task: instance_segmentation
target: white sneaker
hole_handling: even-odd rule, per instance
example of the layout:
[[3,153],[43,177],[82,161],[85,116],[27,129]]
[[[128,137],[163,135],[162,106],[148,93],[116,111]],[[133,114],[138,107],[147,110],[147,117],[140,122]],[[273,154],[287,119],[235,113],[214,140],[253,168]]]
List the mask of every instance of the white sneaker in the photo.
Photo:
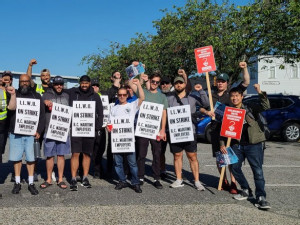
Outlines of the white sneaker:
[[178,180],[177,178],[177,180],[173,182],[170,186],[171,188],[175,188],[182,187],[185,185],[181,183],[183,183],[183,180]]
[[196,181],[195,184],[194,183],[196,189],[200,191],[204,191],[205,189],[205,187],[199,182],[201,181]]
[[52,181],[56,182],[56,178],[54,170],[52,173]]

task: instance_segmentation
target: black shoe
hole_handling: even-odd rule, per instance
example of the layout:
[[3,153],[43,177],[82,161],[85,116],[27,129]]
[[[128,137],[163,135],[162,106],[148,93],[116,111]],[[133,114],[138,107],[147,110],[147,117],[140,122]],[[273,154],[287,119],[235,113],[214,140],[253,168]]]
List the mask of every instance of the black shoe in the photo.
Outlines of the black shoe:
[[36,188],[34,183],[28,185],[28,189],[32,195],[35,195],[39,194],[38,190]]
[[0,194],[0,199],[2,199],[2,194]]
[[19,193],[21,189],[21,184],[19,183],[14,183],[14,188],[13,186],[12,194],[19,194]]
[[161,183],[160,184],[159,180],[157,180],[154,182],[154,186],[158,189],[162,189],[163,187]]
[[271,208],[270,204],[267,202],[264,196],[260,196],[257,200],[257,204],[256,202],[255,206],[260,209],[264,209],[266,210]]
[[141,189],[139,184],[135,184],[137,185],[133,185],[133,188],[136,193],[142,193],[142,189]]
[[77,191],[78,190],[77,181],[72,179],[70,183],[70,190],[73,191]]
[[144,180],[143,179],[139,179],[140,185],[143,185],[144,184]]
[[128,183],[126,182],[121,182],[121,181],[115,186],[115,190],[120,190],[124,188],[128,187]]
[[82,181],[82,185],[81,183],[82,186],[87,188],[91,188],[92,186],[89,181],[88,178],[84,178]]

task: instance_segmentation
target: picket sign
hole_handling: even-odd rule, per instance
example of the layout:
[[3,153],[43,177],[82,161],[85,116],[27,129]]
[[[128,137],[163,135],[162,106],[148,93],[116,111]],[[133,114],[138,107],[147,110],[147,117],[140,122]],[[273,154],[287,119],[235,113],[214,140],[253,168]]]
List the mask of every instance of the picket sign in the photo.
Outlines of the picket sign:
[[[216,69],[215,61],[214,57],[213,48],[212,46],[206,46],[204,47],[198,48],[194,50],[196,60],[197,70],[198,73],[204,73],[206,74],[206,78],[208,94],[210,106],[211,111],[214,112],[213,102],[212,100],[211,87],[210,83],[209,76],[208,72],[215,71]],[[213,120],[216,118],[212,117],[212,121]]]
[[[233,138],[239,140],[241,139],[241,137],[246,111],[247,110],[230,107],[226,107],[225,109],[222,123],[220,136],[228,137],[227,141],[226,148],[230,146],[231,138]],[[218,188],[219,192],[221,189],[224,178],[224,175],[226,166],[223,166],[221,170],[220,178]]]

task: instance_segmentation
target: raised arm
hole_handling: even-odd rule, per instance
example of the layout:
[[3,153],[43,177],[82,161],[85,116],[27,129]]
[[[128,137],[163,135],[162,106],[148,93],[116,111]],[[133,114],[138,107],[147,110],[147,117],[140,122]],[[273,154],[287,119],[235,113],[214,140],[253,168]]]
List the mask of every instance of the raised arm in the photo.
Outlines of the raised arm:
[[143,101],[144,101],[145,97],[144,92],[139,80],[137,79],[134,79],[130,80],[128,84],[129,84],[129,85],[136,94],[138,89],[138,98],[139,102],[138,105],[140,106]]
[[7,107],[10,110],[15,110],[16,108],[16,93],[14,87],[10,86],[6,88],[6,90],[11,96],[9,103]]
[[247,67],[247,63],[245,62],[240,62],[239,65],[242,70],[243,76],[243,81],[242,85],[245,87],[247,87],[250,83],[250,77]]
[[143,73],[143,74],[140,75],[140,83],[142,86],[145,82],[146,89],[149,90],[150,88],[150,83],[148,75]]
[[33,65],[37,64],[37,63],[36,59],[31,59],[30,61],[27,69],[27,73],[26,73],[30,78],[31,80],[32,74],[32,69]]

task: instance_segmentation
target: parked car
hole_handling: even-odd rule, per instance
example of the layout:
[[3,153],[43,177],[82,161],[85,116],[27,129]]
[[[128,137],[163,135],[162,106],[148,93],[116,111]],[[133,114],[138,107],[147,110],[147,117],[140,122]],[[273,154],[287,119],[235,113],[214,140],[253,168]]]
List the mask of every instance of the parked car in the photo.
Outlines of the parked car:
[[[272,94],[268,96],[270,103],[271,108],[261,113],[265,116],[268,123],[268,126],[271,132],[271,136],[277,136],[281,137],[286,141],[290,142],[294,142],[299,141],[300,137],[300,97],[292,95]],[[198,137],[204,139],[211,144],[210,128],[211,118],[205,115],[199,114],[198,117],[197,133]],[[251,102],[259,103],[258,95],[253,95],[251,96],[244,96],[244,103]]]

